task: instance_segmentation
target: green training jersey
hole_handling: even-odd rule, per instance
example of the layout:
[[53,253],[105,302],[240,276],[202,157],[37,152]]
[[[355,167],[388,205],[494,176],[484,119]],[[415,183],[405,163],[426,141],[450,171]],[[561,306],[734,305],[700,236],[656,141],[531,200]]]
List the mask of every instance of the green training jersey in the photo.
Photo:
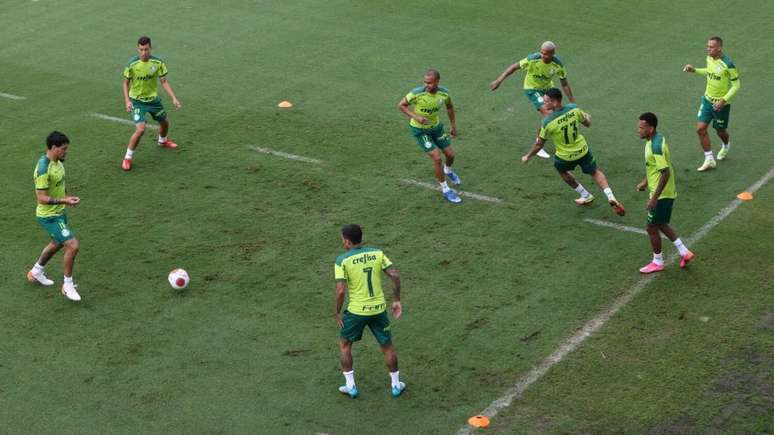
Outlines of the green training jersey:
[[352,249],[337,258],[335,264],[335,280],[340,281],[346,281],[348,288],[348,300],[347,310],[352,313],[360,315],[375,315],[386,311],[386,302],[381,283],[382,271],[391,267],[392,263],[382,251],[374,248],[361,247]]
[[651,198],[658,185],[662,171],[668,171],[669,178],[663,190],[657,199],[673,198],[677,197],[675,172],[671,162],[670,152],[666,141],[661,133],[656,133],[645,145],[645,161],[648,186]]
[[130,81],[129,97],[143,102],[149,102],[155,100],[158,96],[158,79],[164,77],[168,74],[167,65],[160,59],[151,55],[148,61],[143,62],[138,56],[134,56],[128,63],[124,69],[123,77]]
[[[65,199],[65,170],[61,161],[52,161],[44,154],[39,160],[35,168],[34,175],[34,181],[36,190],[45,190],[49,197],[57,199]],[[36,216],[44,218],[62,215],[64,212],[65,204],[43,204],[37,203]]]
[[549,137],[554,143],[556,148],[555,155],[560,158],[567,161],[572,161],[580,159],[588,153],[588,146],[584,136],[580,134],[579,129],[585,118],[586,114],[574,104],[567,104],[561,110],[555,111],[550,114],[543,119],[542,125],[538,136],[546,141]]
[[732,97],[737,93],[740,88],[739,74],[735,65],[728,56],[723,55],[717,59],[707,56],[706,60],[707,64],[707,68],[696,68],[695,72],[700,75],[706,76],[707,80],[705,95],[708,99],[714,101],[722,98],[724,101],[729,102]]
[[553,77],[557,76],[561,79],[566,79],[566,71],[562,61],[555,55],[549,63],[544,63],[542,59],[541,54],[538,52],[529,55],[525,58],[519,61],[520,68],[525,71],[524,89],[548,89],[553,87]]
[[420,86],[411,90],[405,97],[408,103],[413,106],[415,113],[428,119],[428,124],[421,124],[412,118],[410,121],[410,126],[422,129],[429,129],[435,127],[440,123],[439,114],[440,110],[448,104],[451,104],[451,98],[448,89],[439,86],[434,94],[426,91],[424,86]]

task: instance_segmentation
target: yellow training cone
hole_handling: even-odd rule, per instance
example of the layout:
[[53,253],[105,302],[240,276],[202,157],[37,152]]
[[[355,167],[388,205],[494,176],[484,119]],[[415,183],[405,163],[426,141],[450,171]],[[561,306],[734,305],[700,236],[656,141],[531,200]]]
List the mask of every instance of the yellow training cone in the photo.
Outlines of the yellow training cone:
[[285,101],[281,101],[278,105],[278,107],[283,108],[289,108],[293,107],[293,104],[291,102],[284,100]]
[[749,201],[753,199],[753,195],[749,192],[743,192],[737,195],[738,200],[739,199],[745,201]]
[[488,417],[481,415],[477,415],[470,418],[469,418],[468,422],[471,426],[479,428],[485,428],[489,426],[490,421]]

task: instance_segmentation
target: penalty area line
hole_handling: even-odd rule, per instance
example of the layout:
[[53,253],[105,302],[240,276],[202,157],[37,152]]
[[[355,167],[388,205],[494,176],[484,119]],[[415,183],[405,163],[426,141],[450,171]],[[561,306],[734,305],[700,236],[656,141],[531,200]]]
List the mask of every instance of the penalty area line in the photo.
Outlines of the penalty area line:
[[297,155],[292,154],[268,148],[256,146],[250,146],[249,148],[255,151],[263,154],[275,156],[280,157],[291,160],[314,164],[320,164],[324,163],[323,161],[318,159]]
[[0,97],[13,100],[23,100],[27,99],[26,97],[0,92]]
[[[649,274],[644,276],[615,300],[610,307],[589,321],[573,335],[567,339],[544,360],[521,377],[500,397],[491,402],[480,414],[492,419],[501,411],[510,406],[515,399],[520,398],[529,387],[541,379],[552,367],[561,362],[584,343],[587,338],[600,329],[616,314],[642,291],[656,278],[658,274]],[[738,208],[742,201],[735,198],[731,203],[722,209],[705,224],[686,239],[686,245],[691,246],[697,243],[734,211]],[[774,166],[764,176],[746,190],[753,194],[762,187],[774,177]],[[470,434],[477,429],[470,424],[466,424],[457,431],[458,435]],[[674,253],[665,260],[667,265],[674,263],[680,257]]]
[[[129,120],[122,118],[115,117],[99,113],[92,113],[91,116],[108,121],[128,125],[134,126],[136,124]],[[146,121],[146,128],[151,129],[157,130],[159,127],[156,125],[148,124]]]
[[[488,196],[476,193],[458,190],[454,190],[461,196],[476,199],[482,201],[496,203],[503,203],[503,199]],[[400,181],[403,183],[437,191],[441,191],[441,187],[437,185],[410,179],[401,179]]]

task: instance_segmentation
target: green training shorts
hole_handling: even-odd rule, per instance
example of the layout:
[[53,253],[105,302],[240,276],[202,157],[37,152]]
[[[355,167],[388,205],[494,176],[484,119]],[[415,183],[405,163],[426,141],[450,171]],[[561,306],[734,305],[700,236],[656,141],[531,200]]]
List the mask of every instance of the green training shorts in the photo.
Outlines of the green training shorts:
[[389,344],[392,338],[390,321],[386,311],[384,311],[378,314],[369,316],[357,315],[345,310],[343,317],[343,327],[340,332],[340,337],[348,341],[353,342],[361,340],[364,328],[368,326],[379,344],[382,346]]
[[138,100],[130,99],[134,108],[130,115],[134,124],[146,123],[146,114],[150,114],[153,119],[158,122],[164,121],[167,117],[167,113],[164,108],[159,97],[156,97],[155,99],[149,102],[143,102]]
[[60,245],[70,239],[74,238],[74,232],[69,227],[66,213],[61,215],[48,217],[37,217],[38,222],[50,236],[55,243]]

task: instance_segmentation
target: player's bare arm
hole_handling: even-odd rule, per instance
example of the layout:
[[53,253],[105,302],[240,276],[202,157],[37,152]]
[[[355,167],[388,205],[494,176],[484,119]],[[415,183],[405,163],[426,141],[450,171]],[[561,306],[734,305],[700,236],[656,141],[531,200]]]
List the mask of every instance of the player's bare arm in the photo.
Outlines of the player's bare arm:
[[691,73],[695,72],[695,69],[693,65],[691,64],[685,64],[683,68],[683,72]]
[[507,68],[497,79],[490,83],[490,91],[494,91],[499,88],[501,84],[505,79],[516,71],[520,69],[519,63],[514,63]]
[[393,284],[393,295],[391,307],[393,316],[396,319],[400,318],[402,314],[402,308],[400,298],[401,284],[399,272],[395,267],[390,267],[384,271],[389,277]]
[[64,204],[72,206],[79,204],[81,198],[74,196],[67,196],[64,198],[53,198],[46,194],[46,190],[40,189],[36,191],[36,196],[38,204],[51,205],[60,204]]
[[172,98],[173,104],[176,109],[181,109],[182,105],[175,95],[173,90],[166,77],[162,77],[159,79],[162,86],[168,95]]
[[450,121],[451,127],[449,134],[452,138],[456,138],[457,134],[456,117],[453,104],[447,100],[446,104],[447,114]]
[[532,148],[521,158],[521,162],[525,164],[528,163],[529,159],[538,153],[543,147],[545,143],[545,139],[538,136]]
[[644,191],[647,187],[648,185],[647,176],[636,185],[636,190],[639,191]]
[[665,168],[660,172],[660,176],[659,181],[654,191],[648,200],[646,207],[646,209],[651,210],[656,208],[658,199],[663,191],[669,179],[670,175],[669,170]]
[[584,113],[584,120],[580,123],[583,125],[588,128],[589,127],[591,127],[591,115],[587,113]]
[[408,102],[405,97],[400,101],[398,106],[399,110],[405,114],[409,118],[413,119],[422,124],[428,124],[428,119],[422,116],[418,115],[412,111],[410,106]]
[[560,79],[561,85],[563,90],[565,94],[568,98],[571,103],[575,103],[575,99],[572,90],[568,81],[566,78],[562,78],[564,79]]
[[345,281],[336,281],[336,306],[335,315],[339,328],[343,328],[343,321],[341,312],[344,302],[347,289],[347,285]]
[[133,106],[129,97],[129,86],[130,80],[128,79],[124,79],[122,83],[123,92],[125,101],[125,107],[127,112],[132,112],[133,108]]

